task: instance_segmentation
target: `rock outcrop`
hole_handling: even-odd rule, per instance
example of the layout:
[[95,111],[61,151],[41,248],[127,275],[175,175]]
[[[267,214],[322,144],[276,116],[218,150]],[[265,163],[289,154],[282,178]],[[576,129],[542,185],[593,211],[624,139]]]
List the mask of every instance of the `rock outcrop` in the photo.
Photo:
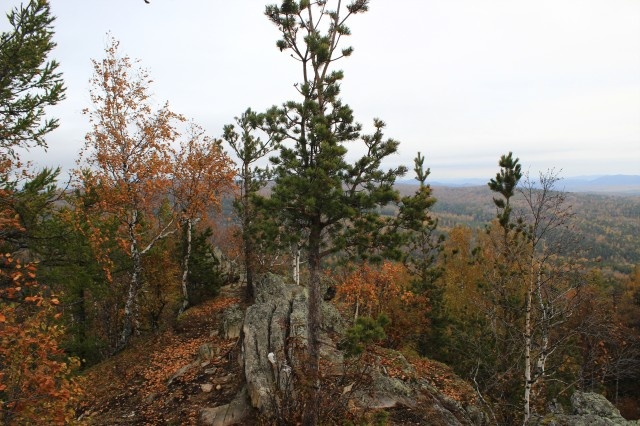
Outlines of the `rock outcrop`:
[[287,376],[291,370],[293,341],[303,346],[306,341],[306,319],[307,295],[302,287],[284,283],[281,277],[267,273],[257,282],[255,290],[255,304],[247,308],[243,328],[243,360],[248,394],[253,406],[265,415],[275,410],[275,392],[286,385]]
[[[295,389],[290,389],[292,372],[301,371],[307,336],[307,293],[305,288],[285,282],[282,277],[269,274],[262,277],[256,284],[256,303],[246,310],[243,328],[243,364],[245,373],[247,394],[252,406],[267,418],[282,411],[283,394],[295,399]],[[411,364],[399,353],[391,351],[402,372],[398,378],[387,371],[379,358],[366,367],[368,382],[365,386],[344,385],[334,398],[344,400],[344,404],[352,410],[367,412],[371,410],[390,410],[392,425],[394,416],[402,423],[403,416],[408,415],[419,424],[462,425],[480,425],[486,423],[484,413],[472,404],[463,404],[444,395],[431,385],[427,379],[418,377]],[[341,335],[345,327],[339,314],[333,305],[326,303],[322,305],[323,321],[321,336],[322,345],[321,356],[325,380],[335,377],[334,383],[342,383],[345,364],[342,353],[336,349],[335,338]]]
[[630,421],[623,418],[617,408],[601,394],[576,391],[571,398],[571,408],[566,412],[561,406],[554,404],[549,414],[542,418],[534,419],[532,424],[537,425],[570,426],[625,426],[640,425],[640,421]]

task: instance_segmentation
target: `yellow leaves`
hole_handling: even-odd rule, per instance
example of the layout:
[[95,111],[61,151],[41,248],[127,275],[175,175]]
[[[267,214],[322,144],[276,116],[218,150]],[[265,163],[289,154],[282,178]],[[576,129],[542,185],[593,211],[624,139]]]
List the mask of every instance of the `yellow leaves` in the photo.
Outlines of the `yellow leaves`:
[[413,292],[409,291],[405,291],[401,294],[400,299],[402,302],[407,304],[416,301],[417,297],[416,296]]

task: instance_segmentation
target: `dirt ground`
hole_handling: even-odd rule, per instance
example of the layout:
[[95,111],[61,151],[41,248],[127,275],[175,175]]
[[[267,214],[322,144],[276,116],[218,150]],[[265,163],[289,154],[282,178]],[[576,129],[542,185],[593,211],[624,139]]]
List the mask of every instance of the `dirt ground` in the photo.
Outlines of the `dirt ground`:
[[[238,360],[240,349],[238,339],[222,339],[218,331],[218,323],[222,311],[231,305],[240,303],[240,288],[224,287],[219,297],[186,311],[172,328],[153,336],[134,340],[130,348],[91,368],[85,374],[86,395],[78,411],[81,424],[103,425],[197,425],[201,408],[223,405],[232,400],[242,383],[241,370]],[[205,355],[198,355],[203,351]]]

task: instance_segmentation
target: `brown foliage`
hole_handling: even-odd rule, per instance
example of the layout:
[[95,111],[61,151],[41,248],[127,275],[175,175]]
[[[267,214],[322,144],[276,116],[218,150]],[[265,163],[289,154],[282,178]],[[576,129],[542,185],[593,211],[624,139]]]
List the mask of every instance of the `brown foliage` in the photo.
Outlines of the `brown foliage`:
[[[36,281],[37,264],[24,261],[6,237],[12,233],[25,231],[15,207],[12,203],[14,199],[11,184],[0,188],[0,248],[6,252],[0,254],[0,421],[6,424],[64,424],[72,418],[74,401],[80,394],[79,382],[70,376],[79,363],[76,359],[67,359],[59,346],[64,330],[58,323],[61,314],[58,308],[59,298]],[[0,163],[0,182],[5,183],[9,181],[9,176],[16,173],[26,177],[28,170],[19,171],[20,163],[6,159]]]
[[148,223],[154,219],[154,209],[159,208],[169,190],[171,183],[170,176],[173,170],[171,158],[172,152],[171,144],[179,135],[174,125],[175,121],[184,121],[183,117],[169,110],[168,103],[154,113],[150,103],[149,85],[152,81],[144,70],[136,69],[128,56],[121,57],[118,51],[119,43],[112,38],[111,44],[106,50],[106,58],[101,61],[93,61],[94,69],[91,94],[95,109],[83,111],[89,116],[93,129],[86,137],[85,146],[81,154],[91,172],[77,171],[82,190],[93,194],[96,202],[92,207],[98,214],[113,216],[119,220],[123,228],[120,238],[121,247],[129,253],[133,250],[131,233],[137,239],[136,243],[142,247],[150,243],[155,235],[145,238],[141,235],[144,224],[141,216],[145,215],[144,220]]
[[[132,334],[139,332],[140,326],[139,316],[140,312],[138,296],[142,287],[144,270],[142,260],[156,243],[175,232],[175,212],[167,206],[167,197],[170,188],[173,169],[171,144],[180,136],[174,124],[185,119],[171,111],[166,103],[156,111],[151,107],[149,88],[151,81],[145,70],[135,68],[129,56],[119,56],[119,43],[113,39],[106,49],[106,57],[100,61],[93,61],[94,73],[92,80],[91,98],[94,105],[93,110],[84,110],[90,117],[92,131],[87,134],[85,145],[81,155],[89,169],[76,172],[80,182],[80,190],[91,195],[93,199],[88,216],[117,222],[119,228],[115,238],[120,249],[131,261],[121,337],[118,345],[120,349],[127,345]],[[106,253],[104,244],[109,242],[98,227],[90,227],[91,240],[98,253]],[[104,259],[109,257],[102,254],[99,258]],[[106,268],[114,266],[107,262]]]
[[191,123],[187,139],[181,142],[180,150],[174,154],[173,165],[172,193],[181,212],[184,216],[193,219],[208,215],[219,209],[222,196],[233,192],[235,172],[232,161],[222,149],[219,141],[210,138],[204,135],[203,128]]

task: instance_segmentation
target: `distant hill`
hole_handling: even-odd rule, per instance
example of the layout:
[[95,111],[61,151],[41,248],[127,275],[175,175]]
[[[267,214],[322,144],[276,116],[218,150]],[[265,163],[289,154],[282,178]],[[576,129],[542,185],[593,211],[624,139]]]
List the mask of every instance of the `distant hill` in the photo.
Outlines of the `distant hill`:
[[[606,176],[584,176],[564,178],[559,182],[559,187],[569,192],[608,193],[612,194],[631,195],[640,195],[640,175],[608,175]],[[431,182],[431,187],[473,187],[486,186],[489,179],[471,178],[463,178],[459,179],[441,180]],[[415,180],[408,180],[398,182],[402,185],[411,185],[415,184]]]
[[624,194],[631,194],[640,195],[640,176],[636,175],[613,175],[611,176],[591,177],[581,177],[562,179],[561,184],[565,190],[571,192],[615,193]]

